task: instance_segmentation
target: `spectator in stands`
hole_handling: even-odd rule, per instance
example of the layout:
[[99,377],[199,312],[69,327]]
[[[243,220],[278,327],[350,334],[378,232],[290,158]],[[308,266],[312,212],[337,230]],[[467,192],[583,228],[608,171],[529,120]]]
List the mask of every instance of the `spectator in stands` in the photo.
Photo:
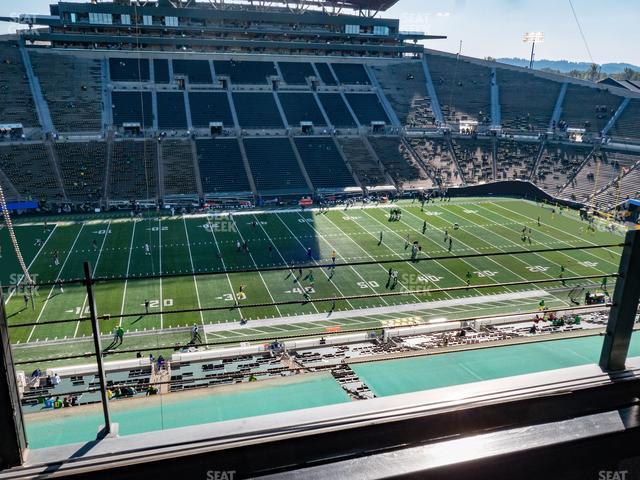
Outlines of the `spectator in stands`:
[[59,375],[56,372],[53,377],[51,379],[51,383],[54,387],[60,384],[61,383],[61,379]]
[[157,363],[158,367],[158,369],[163,369],[165,365],[165,360],[163,356],[161,355],[159,355]]

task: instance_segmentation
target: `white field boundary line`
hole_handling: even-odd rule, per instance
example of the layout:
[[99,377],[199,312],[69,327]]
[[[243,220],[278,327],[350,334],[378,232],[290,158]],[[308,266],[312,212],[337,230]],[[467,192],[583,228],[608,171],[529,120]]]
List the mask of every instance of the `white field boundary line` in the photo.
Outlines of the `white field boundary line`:
[[[289,227],[282,219],[279,214],[275,216],[287,229],[291,234],[293,239],[295,239],[301,246],[304,251],[305,248],[304,244],[297,238],[293,232]],[[345,296],[338,286],[334,282],[330,282],[336,290],[340,296],[344,297]],[[328,281],[331,281],[330,276],[326,272],[323,267],[321,270],[323,274]],[[345,301],[352,310],[353,306],[349,300]],[[314,259],[315,266],[320,264]]]
[[[491,235],[502,238],[507,241],[518,247],[517,243],[498,233],[481,226],[467,217],[464,217],[452,211],[447,212],[457,218],[464,219],[480,229],[487,231]],[[529,265],[517,255],[510,256],[527,267]],[[526,278],[507,268],[507,270],[517,276],[522,280],[527,280]],[[473,233],[467,232],[473,237],[486,243],[488,243]],[[537,257],[546,262],[550,261],[538,254],[533,254]],[[544,272],[539,272],[548,278],[553,278],[553,276]],[[496,246],[496,249],[504,253],[509,253],[505,250]],[[533,280],[532,285],[539,289],[539,287]],[[561,300],[566,306],[569,306],[568,302]],[[482,215],[478,214],[477,215],[488,220],[490,220]],[[501,224],[495,223],[497,227]]]
[[[377,261],[377,259],[372,256],[361,246],[354,240],[339,226],[327,216],[324,217],[346,237],[359,247],[367,256],[367,257],[373,261]],[[394,251],[388,246],[383,241],[381,246],[393,253],[397,257],[403,260],[407,260]],[[365,232],[369,233],[372,237],[376,238],[375,234],[369,232],[361,226],[358,222],[354,220],[354,222],[359,228]],[[398,281],[398,283],[406,292],[410,291],[402,282]],[[422,275],[422,274],[412,263],[408,263],[415,271]],[[386,274],[389,271],[383,266],[378,263],[378,264]],[[420,299],[414,294],[412,294],[416,301],[420,303]]]
[[[71,256],[74,250],[74,248],[85,226],[83,222],[75,238],[55,279],[54,284],[51,288],[44,303],[35,323],[37,324],[42,316],[50,299],[53,292],[55,288],[55,283],[59,280],[62,273],[67,262]],[[37,326],[38,325],[34,325],[27,339],[26,343],[28,343],[33,335]]]
[[[53,228],[41,246],[32,260],[27,267],[28,271],[39,257],[42,251],[49,240],[58,226],[56,223]],[[6,305],[10,300],[17,290],[17,285],[9,294],[5,302]],[[20,284],[24,278],[24,273],[20,278],[17,283]]]
[[[305,218],[304,224],[308,226],[307,227],[312,229],[316,233],[316,237],[321,239],[334,251],[335,251],[338,257],[347,263],[345,258],[339,253],[339,250],[329,243],[327,239],[313,226],[308,223]],[[366,281],[358,271],[352,266],[348,267],[354,272],[357,277],[361,279],[374,294],[378,295],[379,293],[371,286],[370,282]],[[383,297],[379,297],[386,306],[389,303]],[[304,218],[299,211],[293,213],[297,213],[300,218]]]
[[[105,243],[110,231],[111,224],[110,220],[107,224],[107,226],[95,264],[92,270],[92,276],[95,276]],[[88,300],[88,296],[86,293],[80,312],[80,316],[84,316],[84,312]],[[76,337],[79,329],[80,321],[78,321],[75,328],[73,337]]]
[[242,312],[239,306],[239,303],[235,294],[235,291],[233,286],[221,251],[214,231],[214,227],[211,223],[211,217],[207,216],[207,223],[218,253],[218,256],[221,261],[230,289],[231,295],[233,299],[234,303],[237,307],[240,317],[243,318]]
[[190,240],[185,216],[183,214],[183,221],[187,243],[190,261],[192,271],[195,290],[198,306],[201,323],[203,327],[203,331],[205,336],[205,343],[208,343],[206,335],[206,331],[204,329],[204,316],[201,310],[202,309],[197,280],[195,274],[195,268],[193,259],[192,254]]
[[[476,305],[488,303],[510,301],[508,300],[548,297],[549,293],[542,290],[525,291],[465,298],[458,298],[413,304],[390,305],[381,307],[357,309],[352,311],[336,311],[330,320],[347,319],[354,317],[380,315],[390,313],[415,312],[419,310],[430,311],[453,306],[468,305]],[[257,329],[265,327],[293,324],[302,324],[323,321],[327,320],[323,313],[290,317],[272,318],[253,322],[248,322],[244,325],[240,326],[224,323],[208,325],[205,327],[209,333],[231,330]]]
[[123,319],[122,315],[124,314],[125,305],[128,283],[128,279],[130,271],[131,260],[135,235],[136,226],[138,222],[134,220],[132,231],[130,243],[129,248],[128,260],[127,264],[125,284],[124,285],[122,299],[120,315],[118,326],[121,327],[122,325]]
[[[254,214],[253,218],[258,226],[259,225],[260,227],[267,237],[269,241],[273,246],[285,265],[287,265],[287,263],[276,244],[269,235],[264,228],[264,227]],[[311,303],[317,314],[319,311],[315,304],[316,303]],[[295,278],[295,272],[290,268],[291,275]],[[304,288],[301,283],[298,280],[298,286],[299,284],[301,289],[305,289]]]
[[[272,302],[272,303],[276,303],[274,298],[271,292],[268,287],[266,282],[253,256],[253,255],[249,250],[248,254],[257,270],[261,280]],[[232,217],[231,221],[232,221],[236,231],[242,242],[245,243],[245,240],[236,223]],[[282,315],[282,314],[277,304],[275,307],[278,315]]]
[[[556,227],[549,224],[543,225],[546,226],[561,233],[561,234],[570,236],[579,240],[587,243],[593,246],[597,246],[597,244],[590,241],[584,238],[582,238],[568,232],[561,230]],[[597,259],[613,265],[618,269],[619,268],[619,264],[598,256],[589,251],[583,252]],[[495,206],[519,216],[527,219],[527,221],[531,221],[531,219],[525,215],[502,206],[495,203]],[[555,239],[555,240],[559,241],[568,246],[573,246],[567,241]],[[555,238],[543,232],[539,232],[543,235],[548,238],[554,239]],[[602,249],[608,252],[612,255],[616,255],[616,253],[609,249]],[[490,203],[494,204],[493,202]]]

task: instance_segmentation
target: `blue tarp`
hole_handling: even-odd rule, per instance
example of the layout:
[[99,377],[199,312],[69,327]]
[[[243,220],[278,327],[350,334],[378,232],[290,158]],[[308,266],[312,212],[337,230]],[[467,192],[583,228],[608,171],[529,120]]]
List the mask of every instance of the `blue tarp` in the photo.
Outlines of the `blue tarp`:
[[12,211],[19,210],[23,210],[34,209],[38,208],[38,202],[30,201],[25,201],[23,202],[9,202],[7,205],[8,210]]

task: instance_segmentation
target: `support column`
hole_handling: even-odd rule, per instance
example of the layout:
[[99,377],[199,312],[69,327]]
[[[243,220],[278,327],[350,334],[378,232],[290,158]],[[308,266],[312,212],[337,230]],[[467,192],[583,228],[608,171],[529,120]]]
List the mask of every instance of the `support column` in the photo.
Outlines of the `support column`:
[[611,309],[600,359],[600,367],[607,372],[624,370],[640,300],[640,231],[632,230],[627,233],[625,240],[626,245],[622,253],[619,273],[613,297],[613,305]]
[[27,444],[22,413],[20,405],[20,398],[15,370],[10,344],[5,306],[2,288],[0,288],[0,471],[6,468],[20,465],[23,461],[23,454]]

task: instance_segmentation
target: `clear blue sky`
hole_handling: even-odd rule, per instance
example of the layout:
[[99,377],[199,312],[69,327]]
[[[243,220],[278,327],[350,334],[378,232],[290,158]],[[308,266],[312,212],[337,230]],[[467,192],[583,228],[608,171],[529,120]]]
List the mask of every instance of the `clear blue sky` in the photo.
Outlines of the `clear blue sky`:
[[[480,57],[529,57],[529,48],[520,40],[525,31],[544,31],[547,40],[537,48],[537,59],[565,59],[575,61],[589,61],[589,57],[572,14],[568,0],[400,0],[385,16],[400,18],[402,30],[417,30],[435,34],[449,35],[447,40],[427,42],[428,47],[457,53],[461,39],[465,55]],[[640,66],[640,0],[572,0],[581,22],[595,62],[599,63],[626,62]],[[48,13],[49,0],[24,0],[18,1],[0,0],[0,15],[18,13]],[[12,27],[5,23],[0,23],[0,32],[5,33]]]

